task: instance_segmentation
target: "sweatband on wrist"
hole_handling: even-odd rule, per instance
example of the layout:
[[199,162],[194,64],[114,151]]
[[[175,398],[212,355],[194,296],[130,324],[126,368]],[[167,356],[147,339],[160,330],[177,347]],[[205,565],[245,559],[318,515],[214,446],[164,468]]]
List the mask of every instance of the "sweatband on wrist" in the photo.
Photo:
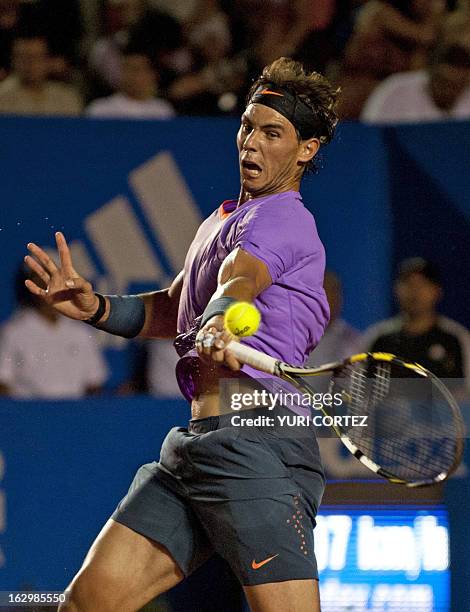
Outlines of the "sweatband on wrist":
[[98,299],[99,303],[98,307],[94,315],[88,319],[83,321],[90,325],[95,326],[103,316],[106,310],[106,301],[103,295],[99,294],[100,293],[95,293]]
[[102,323],[95,326],[99,329],[115,335],[127,338],[132,338],[138,335],[144,326],[145,320],[145,306],[142,298],[135,295],[120,296],[114,295],[107,295],[106,297],[110,303],[110,309],[108,318]]
[[230,297],[221,297],[216,299],[209,302],[204,311],[201,322],[200,328],[204,327],[207,321],[213,317],[219,315],[224,314],[227,309],[234,303],[238,301],[234,298]]

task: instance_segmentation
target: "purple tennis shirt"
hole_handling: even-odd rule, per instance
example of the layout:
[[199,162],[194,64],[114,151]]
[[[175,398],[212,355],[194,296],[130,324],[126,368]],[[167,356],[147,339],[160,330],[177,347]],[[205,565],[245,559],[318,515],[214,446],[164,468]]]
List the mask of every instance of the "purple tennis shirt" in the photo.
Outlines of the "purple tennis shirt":
[[[261,323],[256,335],[242,339],[244,343],[293,365],[302,365],[322,336],[329,319],[329,307],[323,287],[325,252],[317,231],[313,215],[304,207],[300,193],[289,191],[250,200],[237,208],[237,200],[226,201],[202,223],[187,253],[184,268],[184,278],[178,313],[178,334],[187,334],[194,326],[195,319],[201,315],[217,288],[218,272],[223,261],[234,249],[241,248],[266,264],[273,283],[253,301],[261,313]],[[190,370],[194,365],[195,350],[191,352],[178,363],[177,376],[182,391],[189,401],[193,395]],[[245,365],[242,370],[254,376],[256,371]]]

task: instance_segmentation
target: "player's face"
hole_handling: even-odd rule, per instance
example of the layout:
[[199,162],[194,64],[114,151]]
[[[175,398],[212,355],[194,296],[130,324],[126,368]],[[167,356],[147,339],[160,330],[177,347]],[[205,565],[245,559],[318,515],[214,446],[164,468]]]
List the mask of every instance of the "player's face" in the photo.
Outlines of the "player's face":
[[407,314],[412,315],[426,314],[434,311],[437,303],[441,295],[441,290],[439,286],[429,280],[419,273],[411,273],[408,277],[398,281],[395,288],[401,311]]
[[[276,111],[262,104],[250,104],[247,108],[242,117],[237,139],[242,190],[246,193],[257,197],[298,188],[304,164],[313,157],[318,148],[318,141],[299,141],[295,128],[286,118]],[[311,148],[310,152],[306,152],[307,142]]]

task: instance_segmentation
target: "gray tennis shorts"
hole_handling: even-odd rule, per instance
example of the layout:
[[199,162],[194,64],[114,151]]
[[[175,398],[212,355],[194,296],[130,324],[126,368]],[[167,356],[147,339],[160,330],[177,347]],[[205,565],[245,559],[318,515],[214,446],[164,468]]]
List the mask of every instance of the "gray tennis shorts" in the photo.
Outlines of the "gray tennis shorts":
[[[189,575],[216,551],[226,560],[243,586],[290,580],[318,578],[314,549],[313,526],[324,488],[324,479],[314,432],[294,428],[281,432],[272,427],[232,427],[231,414],[190,421],[189,428],[172,428],[162,445],[160,461],[147,464],[139,469],[128,492],[112,516],[114,520],[163,545],[169,552],[185,575]],[[244,416],[260,416],[259,410],[240,413]]]

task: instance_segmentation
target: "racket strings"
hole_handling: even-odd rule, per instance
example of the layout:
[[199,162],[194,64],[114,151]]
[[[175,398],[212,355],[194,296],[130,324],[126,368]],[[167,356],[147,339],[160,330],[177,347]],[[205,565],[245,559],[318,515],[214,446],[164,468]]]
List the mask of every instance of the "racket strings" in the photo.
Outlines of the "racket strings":
[[364,362],[346,365],[334,374],[330,383],[329,393],[340,393],[342,398],[341,415],[367,416],[367,427],[347,427],[344,432],[364,455],[399,478],[410,482],[434,477],[452,468],[458,454],[459,438],[462,434],[449,400],[432,378],[425,378],[399,365],[370,359]]

